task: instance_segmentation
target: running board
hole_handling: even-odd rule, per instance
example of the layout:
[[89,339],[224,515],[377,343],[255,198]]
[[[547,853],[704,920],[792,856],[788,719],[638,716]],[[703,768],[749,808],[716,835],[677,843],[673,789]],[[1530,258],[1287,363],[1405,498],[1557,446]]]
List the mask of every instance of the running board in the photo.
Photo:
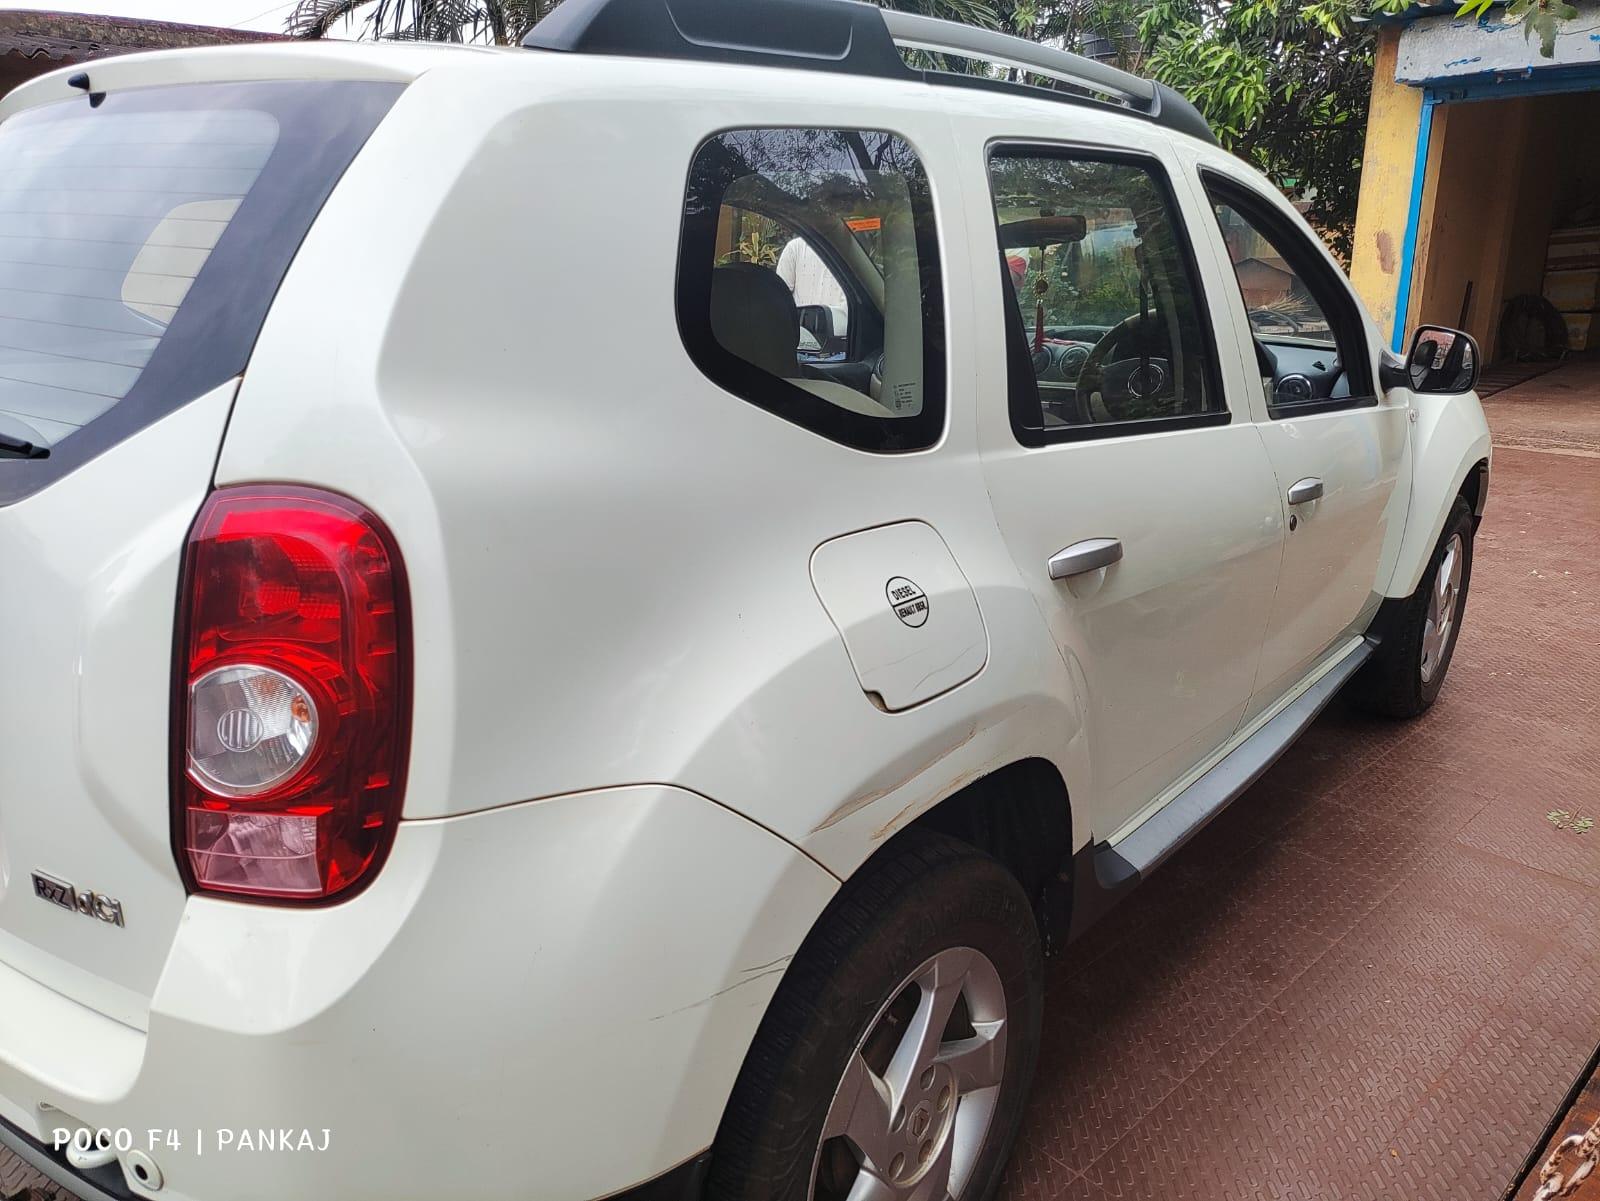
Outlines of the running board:
[[1090,844],[1075,856],[1071,941],[1131,891],[1144,877],[1168,859],[1255,782],[1292,745],[1375,651],[1378,643],[1369,637],[1218,763],[1117,844]]

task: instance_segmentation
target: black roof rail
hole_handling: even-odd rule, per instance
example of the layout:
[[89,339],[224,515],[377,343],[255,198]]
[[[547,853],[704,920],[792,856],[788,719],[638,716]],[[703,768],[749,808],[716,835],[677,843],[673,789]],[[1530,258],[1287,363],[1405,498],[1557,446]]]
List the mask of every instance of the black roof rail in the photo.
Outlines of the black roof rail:
[[[858,0],[565,0],[524,37],[523,47],[564,52],[780,66],[886,78],[1013,90],[1073,103],[1111,107],[1139,115],[1182,133],[1215,142],[1204,116],[1174,90],[1086,57],[991,30],[881,8]],[[901,55],[902,48],[957,56],[1015,69],[1081,90],[1067,91],[945,71],[915,71]]]

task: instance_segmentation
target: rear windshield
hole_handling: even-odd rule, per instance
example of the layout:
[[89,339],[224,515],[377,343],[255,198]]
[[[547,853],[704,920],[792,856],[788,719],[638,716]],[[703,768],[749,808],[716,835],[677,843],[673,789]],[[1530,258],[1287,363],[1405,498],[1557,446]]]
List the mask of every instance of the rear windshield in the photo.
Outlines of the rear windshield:
[[74,114],[50,121],[49,138],[41,138],[32,124],[0,126],[0,312],[0,410],[26,420],[51,443],[66,437],[123,398],[138,380],[229,222],[259,177],[278,140],[277,121],[264,111],[202,110],[99,115],[78,104]]
[[84,97],[27,110],[0,124],[0,434],[48,450],[56,470],[0,456],[0,503],[17,497],[19,473],[36,481],[106,446],[241,371],[274,291],[323,200],[400,89],[392,84],[301,82],[185,85]]

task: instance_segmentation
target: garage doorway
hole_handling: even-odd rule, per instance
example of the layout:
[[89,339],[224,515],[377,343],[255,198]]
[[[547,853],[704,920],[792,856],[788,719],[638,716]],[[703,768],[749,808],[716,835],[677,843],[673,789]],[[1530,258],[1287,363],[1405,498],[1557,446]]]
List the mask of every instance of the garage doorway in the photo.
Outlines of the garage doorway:
[[[1419,132],[1417,172],[1399,312],[1407,314],[1406,329],[1424,322],[1464,328],[1477,339],[1489,363],[1531,358],[1563,341],[1573,351],[1600,350],[1600,73],[1582,71],[1552,79],[1532,78],[1426,90]],[[1547,307],[1516,300],[1525,297],[1545,298],[1562,316],[1552,318]],[[1517,319],[1507,322],[1507,311],[1515,300]]]

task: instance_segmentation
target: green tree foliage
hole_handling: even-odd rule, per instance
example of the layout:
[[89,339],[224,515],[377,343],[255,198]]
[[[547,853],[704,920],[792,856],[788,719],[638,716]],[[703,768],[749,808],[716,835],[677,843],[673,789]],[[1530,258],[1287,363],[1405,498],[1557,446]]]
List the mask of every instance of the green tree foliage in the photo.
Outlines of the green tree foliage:
[[1373,64],[1372,33],[1353,22],[1365,7],[1359,0],[1152,0],[1139,17],[1138,29],[1148,73],[1186,95],[1207,116],[1223,145],[1253,163],[1293,198],[1307,204],[1307,214],[1340,256],[1348,256],[1353,230]]
[[[516,44],[539,20],[558,5],[561,0],[300,0],[287,22],[288,32],[306,38],[323,38],[348,17],[359,18],[365,35],[384,39]],[[883,0],[884,6],[992,28],[1002,24],[995,6],[984,0]]]

